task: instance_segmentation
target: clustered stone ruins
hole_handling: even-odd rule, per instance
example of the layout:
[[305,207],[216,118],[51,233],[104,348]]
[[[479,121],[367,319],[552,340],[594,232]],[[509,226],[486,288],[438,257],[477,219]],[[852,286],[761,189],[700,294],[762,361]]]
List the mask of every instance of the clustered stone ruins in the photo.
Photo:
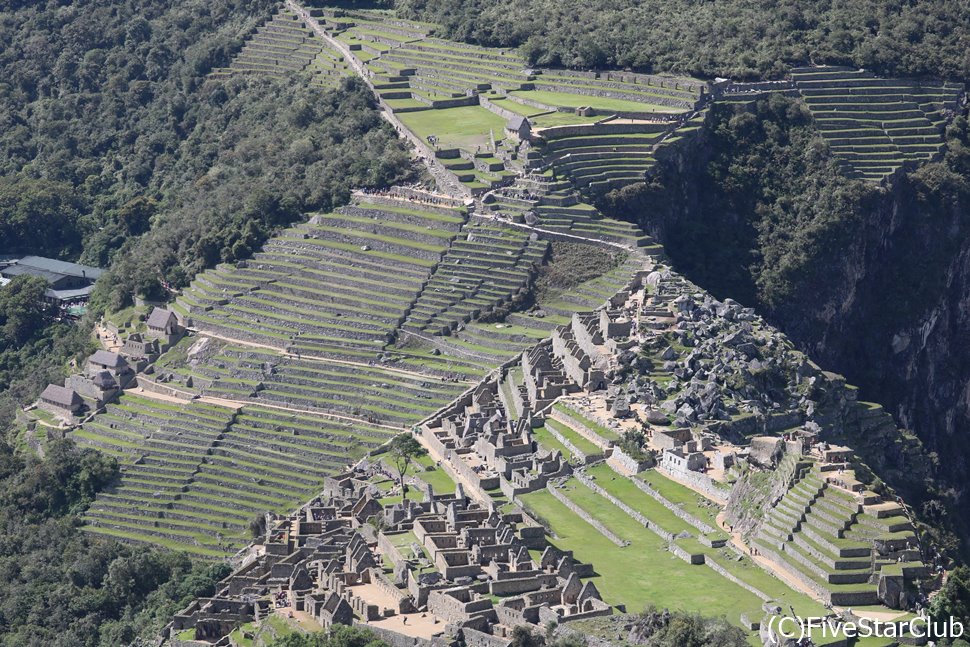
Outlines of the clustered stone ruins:
[[[842,617],[856,618],[860,607],[918,611],[943,580],[942,559],[916,532],[907,507],[859,460],[854,443],[893,443],[905,466],[918,460],[918,448],[879,406],[858,401],[854,388],[817,366],[752,311],[729,299],[717,300],[667,266],[661,247],[634,224],[604,218],[585,199],[642,180],[671,145],[699,132],[712,101],[747,103],[774,91],[803,97],[848,175],[876,182],[943,151],[939,129],[966,94],[953,83],[889,82],[847,67],[803,68],[785,83],[731,83],[619,72],[602,73],[529,69],[516,53],[441,41],[424,26],[362,11],[305,8],[289,0],[285,8],[256,32],[230,66],[211,75],[311,73],[313,84],[328,86],[355,73],[373,90],[385,118],[413,144],[438,185],[355,193],[352,203],[280,232],[249,260],[205,271],[170,306],[147,309],[127,326],[99,326],[102,348],[63,383],[44,390],[31,421],[117,457],[124,467],[120,485],[100,495],[85,517],[88,530],[128,541],[176,543],[205,559],[233,556],[234,571],[214,593],[180,610],[161,638],[173,647],[240,645],[239,632],[259,632],[280,617],[307,630],[362,623],[393,647],[507,647],[514,626],[565,626],[628,611],[597,570],[596,556],[563,549],[556,522],[534,510],[534,497],[544,497],[594,530],[603,547],[631,550],[631,535],[612,527],[605,510],[659,541],[663,560],[712,572],[758,604],[729,618],[773,646],[779,639],[762,617],[782,612],[779,599],[792,591]],[[597,260],[596,277],[540,295],[541,272],[571,248]],[[90,289],[89,268],[23,260],[0,267],[2,278],[29,271],[49,274],[52,289]],[[413,498],[397,484],[385,441],[402,432],[412,434],[429,453],[429,461],[404,478]],[[874,93],[898,103],[905,120],[888,130],[842,108]],[[423,117],[468,109],[489,128],[480,133],[424,133]],[[878,153],[861,161],[853,152],[877,137]],[[244,548],[254,514],[266,527]],[[746,577],[740,565],[778,578]],[[449,487],[432,486],[431,471]]]
[[[296,514],[269,519],[266,536],[212,598],[198,600],[176,617],[170,635],[194,628],[193,640],[221,645],[235,628],[278,612],[320,625],[363,623],[391,645],[459,644],[493,647],[508,646],[512,627],[523,624],[547,627],[626,610],[604,602],[592,578],[596,564],[583,563],[553,546],[543,522],[519,504],[521,495],[545,489],[618,546],[625,543],[560,490],[572,476],[670,543],[669,551],[690,564],[704,563],[704,556],[681,547],[674,536],[605,490],[587,470],[604,460],[617,477],[628,477],[652,467],[726,507],[725,527],[719,530],[666,502],[679,515],[689,519],[702,546],[731,547],[726,530],[742,529],[752,537],[749,552],[773,556],[779,568],[812,589],[828,604],[847,607],[880,604],[903,609],[917,603],[912,584],[931,575],[903,507],[869,490],[855,477],[854,451],[821,439],[836,413],[827,403],[834,390],[845,396],[845,386],[817,369],[747,308],[715,300],[663,266],[650,264],[599,310],[579,315],[412,430],[456,483],[454,494],[437,494],[429,484],[412,478],[424,499],[379,504],[390,493],[377,485],[393,479],[390,465],[379,450],[346,473],[328,478],[323,493]],[[748,376],[776,367],[791,379],[776,391],[729,380],[745,366]],[[573,458],[537,443],[533,429],[561,423],[556,436]],[[642,451],[650,460],[635,460],[619,440],[632,429],[645,432]],[[747,476],[756,472],[772,474],[772,491],[754,495]],[[753,518],[741,498],[762,496],[769,513],[764,519]],[[850,593],[818,582],[873,584]],[[574,444],[591,441],[598,451],[585,453]],[[633,480],[642,491],[663,500],[649,485]],[[675,377],[661,387],[657,369]],[[677,407],[655,406],[670,395]],[[760,626],[759,618],[742,618],[754,630]],[[827,567],[822,556],[831,551],[837,556]],[[766,613],[778,607],[764,594]],[[804,575],[805,568],[815,568],[819,578]],[[772,640],[771,628],[764,626],[761,635]],[[732,343],[710,343],[727,336]]]

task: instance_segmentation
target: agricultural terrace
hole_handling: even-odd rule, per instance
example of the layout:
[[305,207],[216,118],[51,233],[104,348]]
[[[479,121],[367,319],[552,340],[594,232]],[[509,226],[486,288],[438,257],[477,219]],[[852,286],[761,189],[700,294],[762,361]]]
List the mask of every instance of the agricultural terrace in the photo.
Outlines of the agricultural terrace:
[[[637,101],[562,92],[543,90],[520,90],[508,93],[510,97],[528,100],[542,104],[551,108],[572,108],[589,107],[606,114],[610,114],[614,112],[641,112],[674,113],[684,111],[680,107],[655,104],[644,101]],[[652,95],[644,95],[645,100]]]
[[465,106],[452,108],[405,113],[400,115],[400,119],[416,134],[424,140],[433,135],[438,138],[438,145],[442,148],[459,148],[472,151],[489,148],[493,137],[500,140],[504,135],[505,120],[480,106]]
[[235,409],[200,401],[174,402],[129,394],[69,435],[81,445],[89,445],[116,456],[123,465],[122,480],[112,491],[101,493],[85,515],[88,531],[130,541],[148,542],[183,550],[204,557],[223,557],[231,554],[249,540],[249,523],[266,512],[285,513],[319,491],[325,477],[387,440],[393,432],[380,427],[280,409],[252,406]]

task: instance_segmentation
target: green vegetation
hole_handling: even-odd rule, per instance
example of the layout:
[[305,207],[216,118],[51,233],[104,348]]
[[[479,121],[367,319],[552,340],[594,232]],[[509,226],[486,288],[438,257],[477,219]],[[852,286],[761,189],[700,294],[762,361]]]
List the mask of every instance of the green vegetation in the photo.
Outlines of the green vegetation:
[[279,638],[270,643],[267,647],[387,647],[387,644],[377,639],[373,633],[364,628],[357,626],[334,625],[329,632],[320,632],[308,634],[294,633]]
[[665,113],[670,112],[681,112],[682,109],[668,106],[643,102],[560,92],[539,90],[531,90],[527,91],[516,91],[509,94],[531,100],[553,107],[561,107],[576,108],[584,106],[589,106],[602,111],[653,112]]
[[434,461],[429,454],[426,453],[418,456],[415,460],[415,465],[422,469],[415,471],[415,477],[432,486],[435,494],[449,494],[455,492],[455,484],[453,480],[442,467],[436,466]]
[[[0,111],[7,119],[0,135],[0,231],[5,253],[33,253],[113,268],[99,285],[93,311],[121,307],[136,293],[164,297],[161,281],[182,288],[196,272],[219,261],[246,257],[277,228],[300,217],[305,209],[328,208],[347,201],[351,187],[381,186],[408,176],[408,151],[374,113],[371,94],[357,82],[329,91],[308,88],[304,77],[206,81],[211,70],[225,64],[243,44],[242,38],[269,17],[277,4],[266,0],[193,0],[177,6],[141,1],[127,3],[80,1],[17,3],[4,7],[0,38],[7,45],[0,54]],[[40,327],[14,352],[0,351],[0,425],[9,421],[14,402],[30,401],[47,382],[58,382],[62,364],[83,349],[90,323],[74,331],[59,323]]]
[[138,548],[77,532],[78,517],[97,492],[118,477],[118,463],[90,449],[79,450],[69,441],[49,442],[44,460],[16,456],[4,442],[0,444],[0,570],[4,575],[0,583],[4,628],[0,638],[2,647],[37,645],[56,647],[114,647],[132,642],[137,636],[157,632],[176,611],[196,597],[213,594],[215,582],[228,574],[228,566],[194,564],[183,554],[160,549]]
[[573,550],[577,559],[592,562],[599,576],[593,580],[607,602],[625,604],[630,608],[639,608],[651,604],[660,604],[673,610],[702,612],[709,615],[725,615],[733,622],[737,622],[739,612],[747,611],[760,617],[760,599],[705,567],[690,566],[667,551],[666,543],[657,536],[646,530],[614,505],[585,488],[567,494],[582,507],[623,539],[631,542],[629,546],[620,548],[608,540],[589,524],[575,515],[545,490],[521,496],[530,510],[549,523],[556,536],[551,542],[563,550]]
[[407,434],[402,434],[393,438],[388,447],[388,454],[398,473],[398,478],[402,493],[402,499],[406,496],[408,489],[404,480],[410,465],[417,462],[418,458],[428,453],[413,435]]
[[438,137],[438,146],[442,148],[460,148],[472,151],[479,147],[486,149],[490,144],[490,132],[498,141],[504,137],[505,120],[479,105],[398,114],[404,124],[424,141],[430,134]]
[[708,78],[779,76],[790,66],[809,63],[851,64],[891,76],[927,75],[970,79],[970,62],[965,55],[965,44],[970,36],[970,7],[945,0],[930,0],[916,4],[875,0],[854,0],[795,7],[786,2],[746,3],[732,0],[699,4],[690,0],[622,0],[605,4],[573,0],[540,4],[498,0],[397,0],[395,5],[403,16],[441,23],[440,34],[460,40],[500,48],[518,46],[532,64],[592,69],[631,67],[643,71],[685,73]]
[[47,286],[45,280],[24,275],[16,277],[7,285],[0,287],[0,430],[12,421],[18,407],[35,398],[48,383],[62,380],[67,359],[73,356],[83,356],[93,345],[88,337],[92,324],[90,318],[77,325],[57,320],[55,311],[45,303],[43,296]]
[[551,245],[551,255],[549,261],[540,268],[537,276],[535,290],[536,296],[540,301],[603,275],[620,265],[627,258],[623,252],[610,251],[596,246],[568,242],[554,241]]

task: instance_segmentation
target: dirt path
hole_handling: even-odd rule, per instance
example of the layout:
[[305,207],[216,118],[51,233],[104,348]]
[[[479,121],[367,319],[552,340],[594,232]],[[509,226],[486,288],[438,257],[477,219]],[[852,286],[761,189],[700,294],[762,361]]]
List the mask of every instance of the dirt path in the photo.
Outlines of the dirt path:
[[310,29],[344,57],[354,71],[366,83],[382,106],[381,116],[393,126],[400,136],[410,141],[417,151],[416,157],[422,161],[436,181],[441,192],[455,198],[468,198],[472,195],[458,180],[456,176],[435,160],[434,151],[416,135],[410,131],[393,112],[384,105],[370,78],[371,74],[345,44],[334,38],[295,0],[286,0],[287,7],[299,16]]
[[753,553],[750,546],[745,543],[740,533],[729,530],[725,520],[725,512],[721,511],[716,518],[717,525],[730,537],[731,543],[739,549],[754,562],[780,579],[791,588],[808,596],[822,604],[827,604],[819,595],[799,580],[791,576],[786,569],[782,568],[779,564],[765,556]]

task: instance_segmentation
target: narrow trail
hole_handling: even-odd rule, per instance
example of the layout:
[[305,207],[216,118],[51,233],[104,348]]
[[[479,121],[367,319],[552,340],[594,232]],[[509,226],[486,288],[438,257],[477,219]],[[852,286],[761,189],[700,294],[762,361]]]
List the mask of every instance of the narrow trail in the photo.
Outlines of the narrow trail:
[[380,115],[393,126],[399,135],[410,141],[418,152],[417,157],[421,160],[438,183],[438,187],[441,192],[454,198],[471,199],[471,194],[458,180],[455,176],[435,161],[434,151],[417,136],[408,129],[394,113],[385,106],[370,77],[371,73],[366,68],[353,54],[347,45],[332,37],[307,10],[294,0],[286,0],[286,6],[300,17],[311,30],[344,57],[354,71],[368,86],[383,109]]

